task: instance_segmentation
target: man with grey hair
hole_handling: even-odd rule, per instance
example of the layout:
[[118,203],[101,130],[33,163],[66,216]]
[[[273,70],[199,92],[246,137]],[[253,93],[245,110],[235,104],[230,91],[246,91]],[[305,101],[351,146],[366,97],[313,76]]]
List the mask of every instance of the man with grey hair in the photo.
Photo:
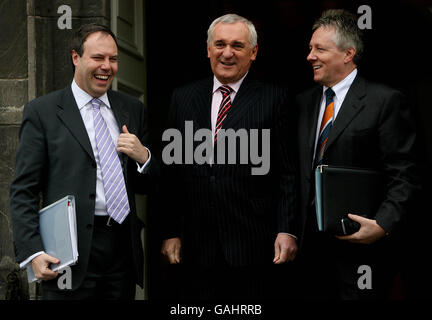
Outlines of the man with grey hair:
[[[300,167],[300,197],[302,216],[301,248],[299,257],[300,269],[303,274],[301,285],[307,297],[345,299],[388,298],[394,276],[391,253],[406,218],[408,209],[417,188],[413,155],[415,132],[407,101],[401,93],[386,86],[367,81],[358,74],[357,68],[363,49],[363,45],[355,16],[343,10],[327,10],[314,24],[307,59],[312,66],[314,80],[318,85],[298,95],[296,99],[298,118],[298,151]],[[374,169],[382,172],[387,182],[384,199],[372,218],[361,217],[362,212],[347,212],[350,222],[356,227],[351,235],[339,236],[318,232],[315,208],[314,170],[319,164]],[[366,285],[362,282],[360,270],[365,265],[368,271]]]
[[[268,298],[273,296],[281,282],[274,276],[285,266],[275,266],[295,259],[296,252],[295,193],[294,168],[288,140],[288,121],[285,117],[287,97],[286,90],[260,82],[248,71],[258,52],[257,34],[253,24],[245,18],[229,13],[213,21],[208,31],[207,50],[213,76],[176,89],[173,93],[167,128],[176,128],[186,138],[185,121],[192,121],[194,133],[203,128],[211,130],[214,159],[224,151],[225,159],[233,152],[237,161],[233,164],[216,161],[203,164],[194,163],[189,165],[165,164],[166,193],[175,196],[167,205],[165,222],[167,226],[161,252],[171,264],[182,263],[186,272],[182,279],[182,297],[198,299],[231,298]],[[253,164],[249,157],[247,164],[239,164],[242,151],[238,146],[233,150],[219,143],[224,139],[220,134],[222,129],[245,130],[249,133],[253,130],[270,130],[269,172],[262,175],[252,175],[251,170]],[[263,141],[259,141],[259,151],[264,152]],[[196,147],[198,143],[190,141]]]

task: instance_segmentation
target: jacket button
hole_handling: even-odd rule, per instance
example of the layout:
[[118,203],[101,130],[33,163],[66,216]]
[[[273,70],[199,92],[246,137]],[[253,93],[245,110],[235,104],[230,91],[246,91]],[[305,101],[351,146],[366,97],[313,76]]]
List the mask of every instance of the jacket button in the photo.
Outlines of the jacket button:
[[87,224],[86,227],[88,230],[92,229],[93,225],[92,227],[92,224]]
[[92,194],[91,193],[89,197],[91,200],[95,200],[95,194],[93,193]]

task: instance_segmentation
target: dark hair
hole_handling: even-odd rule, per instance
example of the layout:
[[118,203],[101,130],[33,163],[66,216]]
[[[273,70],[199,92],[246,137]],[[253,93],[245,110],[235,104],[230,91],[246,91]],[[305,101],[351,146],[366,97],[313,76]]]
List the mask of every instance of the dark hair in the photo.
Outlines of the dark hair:
[[320,27],[326,28],[331,27],[335,28],[335,38],[334,40],[337,47],[342,50],[352,47],[357,51],[353,59],[355,64],[358,64],[363,54],[364,47],[362,38],[363,34],[361,30],[358,28],[356,16],[346,10],[340,9],[331,9],[323,12],[320,18],[313,24],[312,30],[314,31]]
[[[84,47],[84,43],[90,34],[97,32],[101,32],[111,36],[115,42],[118,48],[118,45],[116,37],[112,31],[108,27],[104,25],[93,23],[85,24],[80,27],[74,34],[70,43],[70,52],[74,51],[81,57],[83,53]],[[75,67],[72,60],[73,73],[75,71]]]

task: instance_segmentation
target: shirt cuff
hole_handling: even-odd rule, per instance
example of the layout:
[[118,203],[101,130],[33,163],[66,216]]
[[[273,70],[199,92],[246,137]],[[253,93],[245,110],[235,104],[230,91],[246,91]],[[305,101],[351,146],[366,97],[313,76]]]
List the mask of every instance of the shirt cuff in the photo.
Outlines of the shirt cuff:
[[298,239],[297,236],[294,235],[286,232],[280,232],[277,234],[286,234],[292,236],[296,241]]
[[141,165],[137,162],[136,161],[137,166],[137,170],[140,174],[147,173],[147,171],[146,169],[151,160],[151,154],[150,150],[146,147],[144,145],[144,149],[145,147],[147,151],[149,156],[146,162],[142,165]]
[[44,251],[40,251],[32,255],[28,258],[19,264],[20,268],[22,269],[26,267],[28,263],[29,263],[35,258],[40,255],[45,253]]

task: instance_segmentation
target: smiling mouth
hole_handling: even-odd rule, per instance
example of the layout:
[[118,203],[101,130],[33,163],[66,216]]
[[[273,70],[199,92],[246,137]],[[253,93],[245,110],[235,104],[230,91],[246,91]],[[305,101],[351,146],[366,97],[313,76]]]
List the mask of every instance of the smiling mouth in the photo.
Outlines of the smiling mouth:
[[110,75],[96,75],[95,73],[94,77],[99,80],[106,81],[110,78]]
[[236,63],[232,62],[228,62],[220,61],[221,64],[225,66],[232,66]]
[[317,66],[313,66],[313,70],[317,70],[321,68],[321,66],[319,65],[315,65]]

